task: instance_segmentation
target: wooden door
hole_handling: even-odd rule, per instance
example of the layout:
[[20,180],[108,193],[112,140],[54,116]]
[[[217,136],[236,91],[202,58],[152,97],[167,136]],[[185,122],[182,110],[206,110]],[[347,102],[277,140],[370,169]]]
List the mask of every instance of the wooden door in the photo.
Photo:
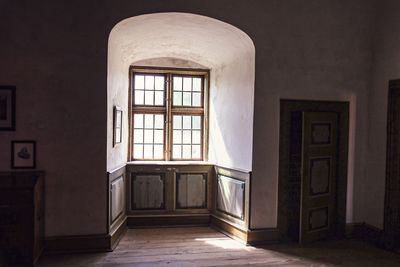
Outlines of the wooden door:
[[385,202],[384,217],[384,245],[386,248],[399,251],[400,249],[400,171],[399,173],[400,167],[400,80],[392,80],[389,84],[388,115],[387,140],[387,153],[386,176]]
[[316,240],[323,239],[333,235],[335,227],[336,190],[337,161],[338,117],[337,113],[331,112],[303,112],[302,155],[301,182],[300,226],[299,237],[300,243],[308,243]]

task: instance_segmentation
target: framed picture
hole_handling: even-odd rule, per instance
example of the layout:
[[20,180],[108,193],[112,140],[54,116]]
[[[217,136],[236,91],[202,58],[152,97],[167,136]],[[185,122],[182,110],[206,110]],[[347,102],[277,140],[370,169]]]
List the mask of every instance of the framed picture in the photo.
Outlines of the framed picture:
[[15,86],[4,86],[0,85],[0,131],[15,131],[15,116],[16,118],[15,111],[16,101]]
[[121,108],[117,106],[114,106],[114,119],[113,126],[114,124],[113,139],[113,145],[114,147],[118,144],[122,142],[122,118],[123,112]]
[[11,168],[16,169],[32,169],[36,168],[36,142],[34,141],[12,141],[11,144]]

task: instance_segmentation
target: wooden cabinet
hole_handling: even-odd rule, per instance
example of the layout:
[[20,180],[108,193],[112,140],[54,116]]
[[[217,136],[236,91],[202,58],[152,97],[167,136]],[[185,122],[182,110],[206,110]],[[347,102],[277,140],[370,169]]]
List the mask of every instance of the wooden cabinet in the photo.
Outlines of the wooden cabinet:
[[5,260],[11,263],[26,264],[34,264],[39,257],[43,249],[44,245],[44,173],[39,171],[29,172],[0,172],[0,249],[5,257]]

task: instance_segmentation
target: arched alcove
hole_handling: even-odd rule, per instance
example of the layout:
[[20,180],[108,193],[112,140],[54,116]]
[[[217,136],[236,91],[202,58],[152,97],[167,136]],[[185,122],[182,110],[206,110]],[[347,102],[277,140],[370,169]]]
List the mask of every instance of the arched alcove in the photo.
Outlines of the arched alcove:
[[192,62],[210,70],[210,99],[209,122],[209,162],[222,166],[251,171],[252,161],[253,116],[255,61],[255,47],[248,35],[236,27],[218,20],[203,16],[185,13],[155,13],[128,18],[117,24],[112,30],[109,37],[108,54],[108,118],[107,169],[111,170],[125,163],[127,159],[128,139],[128,121],[125,115],[123,121],[123,140],[121,146],[112,147],[112,112],[114,104],[120,106],[126,115],[128,111],[129,83],[129,67],[137,63],[162,62],[166,64],[179,64],[183,62]]

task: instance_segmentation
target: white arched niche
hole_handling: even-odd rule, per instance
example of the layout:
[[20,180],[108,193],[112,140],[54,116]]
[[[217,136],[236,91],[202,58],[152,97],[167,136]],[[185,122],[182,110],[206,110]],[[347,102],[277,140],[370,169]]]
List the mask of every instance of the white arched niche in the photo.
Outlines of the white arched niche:
[[[118,23],[112,30],[109,37],[108,52],[108,120],[107,165],[108,172],[124,164],[127,160],[128,138],[128,125],[129,67],[139,62],[164,62],[155,59],[176,59],[163,61],[165,62],[191,62],[210,69],[209,152],[209,162],[220,166],[251,171],[252,161],[253,116],[255,61],[255,48],[249,36],[239,29],[231,25],[218,20],[203,16],[185,13],[155,13],[128,18]],[[113,105],[119,106],[124,110],[123,127],[123,142],[114,148],[112,142],[113,122]]]

